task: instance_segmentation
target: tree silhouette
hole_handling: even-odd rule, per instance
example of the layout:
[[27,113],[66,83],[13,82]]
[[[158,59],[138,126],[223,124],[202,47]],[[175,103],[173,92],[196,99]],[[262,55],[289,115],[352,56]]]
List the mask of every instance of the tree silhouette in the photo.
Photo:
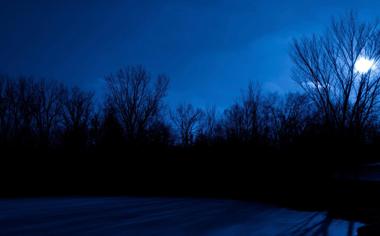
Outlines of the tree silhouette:
[[33,115],[35,121],[35,125],[37,136],[39,140],[39,145],[47,147],[52,139],[53,131],[57,129],[63,112],[63,104],[62,97],[63,99],[64,90],[63,86],[54,81],[41,80],[36,82],[30,81],[32,85],[33,93],[33,100],[30,106],[32,107]]
[[123,132],[123,128],[116,116],[114,109],[110,105],[105,108],[104,114],[101,123],[98,133],[97,142],[97,146],[102,149],[111,150],[118,150],[122,148],[124,146],[125,142],[125,137]]
[[0,79],[0,145],[2,146],[6,146],[9,138],[10,133],[12,129],[11,113],[11,109],[8,95],[9,85],[10,82],[8,77],[5,76],[1,76]]
[[157,79],[153,80],[145,69],[139,65],[135,67],[129,67],[122,69],[115,75],[111,74],[105,78],[108,86],[108,96],[109,102],[114,108],[124,127],[127,140],[134,142],[144,137],[147,130],[159,114],[161,110],[163,99],[166,95],[169,82],[168,77],[161,75],[157,77]]
[[203,113],[203,117],[200,122],[199,127],[199,133],[196,141],[198,145],[199,144],[205,145],[209,146],[215,143],[217,138],[217,134],[218,126],[220,126],[219,121],[217,118],[216,106],[212,106],[205,109]]
[[[371,121],[372,117],[377,112],[378,97],[380,90],[380,73],[375,68],[379,60],[380,53],[379,49],[380,35],[377,22],[373,23],[361,23],[353,13],[344,17],[333,20],[325,33],[321,35],[315,35],[309,38],[305,38],[294,40],[291,56],[295,64],[295,68],[294,78],[307,94],[315,103],[322,115],[324,123],[332,130],[343,130],[353,132],[355,136],[361,136]],[[364,71],[356,68],[363,62],[374,66]]]
[[30,147],[34,146],[36,140],[34,139],[33,134],[35,132],[36,98],[34,91],[34,84],[32,79],[28,77],[20,77],[14,80],[8,77],[4,77],[2,84],[2,100],[1,111],[2,109],[1,118],[1,130],[3,138],[3,141],[12,146],[17,144]]
[[312,105],[308,96],[304,94],[294,93],[288,93],[284,99],[278,110],[278,123],[277,132],[280,143],[287,145],[293,143],[297,137],[300,137],[311,122],[314,113]]
[[81,91],[80,89],[75,87],[74,89],[64,91],[63,100],[63,111],[62,115],[63,119],[63,123],[65,128],[65,143],[72,147],[82,147],[86,146],[88,131],[89,124],[90,120],[93,110],[93,93]]
[[224,112],[224,121],[223,121],[226,133],[227,139],[234,140],[240,142],[247,143],[251,142],[259,137],[260,133],[260,110],[262,107],[262,97],[261,90],[260,86],[250,83],[246,92],[242,94],[241,99]]
[[195,136],[197,132],[200,127],[200,122],[203,115],[202,109],[198,109],[194,108],[191,104],[181,104],[176,108],[175,112],[171,112],[171,118],[179,133],[182,145],[187,146],[193,144],[195,137]]

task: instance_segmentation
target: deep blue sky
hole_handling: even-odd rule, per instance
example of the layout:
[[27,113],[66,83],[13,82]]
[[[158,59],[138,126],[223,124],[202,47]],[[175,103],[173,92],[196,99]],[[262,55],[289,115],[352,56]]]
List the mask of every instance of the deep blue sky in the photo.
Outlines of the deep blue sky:
[[376,0],[345,0],[337,1],[295,0],[286,1],[254,0],[229,1],[203,0],[135,0],[0,0],[0,73],[15,75],[23,74],[54,79],[96,90],[100,93],[104,86],[102,80],[104,76],[126,65],[143,64],[152,74],[165,73],[170,77],[171,83],[168,100],[172,104],[188,102],[206,106],[214,104],[220,107],[230,105],[251,80],[259,81],[265,90],[280,93],[295,89],[296,86],[290,77],[291,62],[288,55],[291,38],[321,32],[333,15],[340,15],[351,10],[357,11],[361,17],[374,19],[380,11],[380,2]]

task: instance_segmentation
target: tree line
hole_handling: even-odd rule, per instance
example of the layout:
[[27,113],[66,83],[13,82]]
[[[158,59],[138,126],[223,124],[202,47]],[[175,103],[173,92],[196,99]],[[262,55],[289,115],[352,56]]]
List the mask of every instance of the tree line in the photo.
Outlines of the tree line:
[[[222,112],[218,112],[215,107],[199,108],[187,103],[181,104],[174,108],[169,108],[165,101],[169,86],[169,79],[164,75],[152,76],[143,66],[128,66],[104,78],[107,86],[105,99],[100,106],[94,102],[94,92],[89,92],[77,87],[71,88],[56,81],[23,77],[13,78],[6,76],[0,77],[0,147],[6,149],[18,148],[45,149],[70,149],[91,150],[102,149],[139,148],[149,146],[169,148],[178,148],[263,147],[278,150],[285,150],[311,144],[321,148],[325,145],[370,144],[376,143],[379,136],[378,109],[380,86],[380,72],[376,65],[380,57],[380,33],[377,23],[360,22],[353,13],[334,19],[324,33],[294,40],[291,49],[291,57],[293,61],[293,79],[303,88],[302,92],[291,92],[285,95],[264,93],[259,84],[251,82],[236,101]],[[368,57],[374,65],[365,72],[356,70],[358,60]]]
[[141,145],[145,144],[174,145],[189,147],[195,145],[210,145],[224,141],[241,143],[266,142],[273,144],[285,141],[289,142],[305,130],[308,120],[312,120],[313,115],[310,108],[311,101],[303,94],[297,93],[290,93],[284,98],[274,94],[270,95],[263,95],[259,86],[251,83],[239,100],[219,115],[215,107],[205,109],[197,108],[187,103],[181,104],[170,110],[164,101],[169,81],[164,75],[153,79],[142,66],[124,68],[117,73],[105,78],[108,88],[105,102],[99,108],[94,101],[94,93],[85,91],[77,87],[71,88],[52,80],[40,80],[26,77],[12,78],[2,76],[0,82],[0,138],[2,146],[50,147],[61,146],[83,148],[101,145]]

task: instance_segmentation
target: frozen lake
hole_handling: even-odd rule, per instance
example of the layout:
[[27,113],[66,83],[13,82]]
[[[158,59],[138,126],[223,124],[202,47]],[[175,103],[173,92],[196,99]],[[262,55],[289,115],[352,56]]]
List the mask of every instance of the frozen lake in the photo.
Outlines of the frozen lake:
[[355,235],[356,229],[362,224],[332,219],[324,212],[301,212],[257,203],[226,200],[176,198],[147,198],[125,197],[89,198],[72,197],[74,198],[32,198],[28,199],[0,200],[0,235],[130,235],[244,235],[257,235],[261,236],[272,235]]

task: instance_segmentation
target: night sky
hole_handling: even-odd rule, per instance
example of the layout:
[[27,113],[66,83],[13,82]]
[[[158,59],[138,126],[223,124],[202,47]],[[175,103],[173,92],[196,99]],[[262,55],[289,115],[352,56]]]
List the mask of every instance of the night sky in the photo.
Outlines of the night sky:
[[59,80],[71,85],[78,85],[83,88],[95,90],[100,95],[104,89],[103,77],[123,66],[141,64],[154,74],[164,73],[170,77],[171,83],[167,101],[171,104],[190,102],[200,106],[216,105],[221,108],[230,105],[251,80],[260,82],[266,91],[283,93],[295,89],[297,85],[290,79],[291,63],[288,54],[292,38],[321,32],[332,17],[354,10],[363,18],[374,19],[380,15],[380,2],[376,0],[309,1],[305,0],[280,1],[248,0],[235,1],[195,0],[184,1],[176,0],[138,0],[134,1],[122,0],[0,0],[0,73],[15,76],[20,74]]

